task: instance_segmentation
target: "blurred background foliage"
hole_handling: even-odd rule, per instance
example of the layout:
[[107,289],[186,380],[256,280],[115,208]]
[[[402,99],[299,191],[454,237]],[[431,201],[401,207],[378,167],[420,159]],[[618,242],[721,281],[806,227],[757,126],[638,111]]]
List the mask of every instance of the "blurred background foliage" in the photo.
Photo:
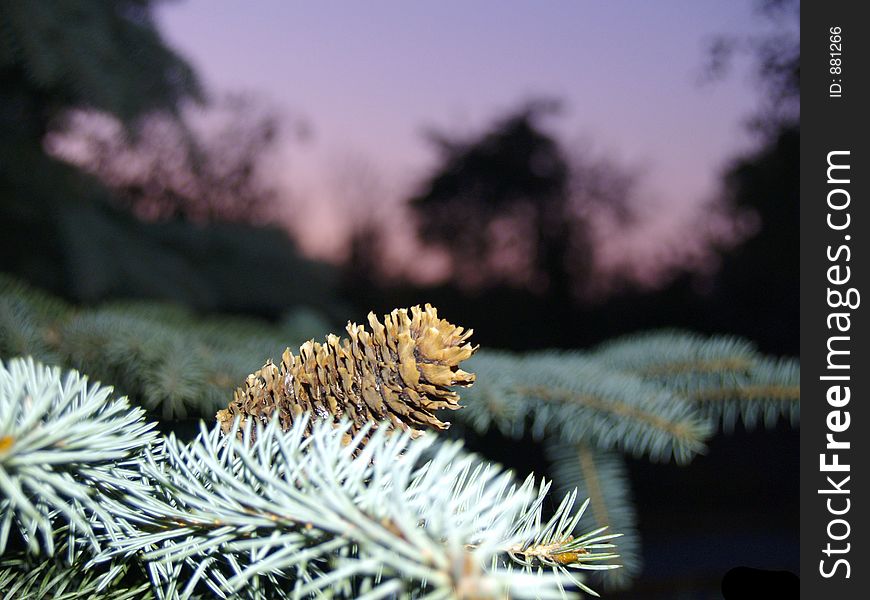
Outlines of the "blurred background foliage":
[[[156,398],[167,385],[184,399],[186,386],[210,386],[209,402],[222,405],[228,382],[238,383],[271,352],[335,330],[349,318],[360,321],[365,314],[430,301],[451,321],[474,327],[476,341],[484,347],[512,351],[585,348],[627,333],[666,327],[742,336],[767,355],[798,355],[798,255],[799,55],[797,38],[785,32],[757,39],[717,38],[702,59],[712,80],[727,75],[729,65],[742,53],[753,62],[764,102],[747,124],[756,134],[756,148],[728,164],[708,213],[745,225],[739,240],[712,237],[704,253],[715,258],[716,270],[673,272],[656,287],[638,287],[595,271],[601,220],[619,225],[644,217],[636,170],[609,158],[566,147],[545,125],[559,109],[558,98],[529,101],[502,115],[480,136],[429,134],[441,161],[407,201],[414,219],[407,224],[423,245],[446,255],[451,275],[444,283],[425,286],[393,273],[384,243],[395,223],[361,217],[342,265],[307,259],[286,229],[280,194],[264,165],[286,125],[250,97],[214,98],[199,82],[193,68],[164,43],[153,19],[154,1],[134,0],[28,3],[0,0],[0,252],[5,279],[1,320],[19,325],[4,331],[28,331],[21,323],[35,323],[30,336],[2,339],[3,357],[25,352],[79,366],[85,354],[70,349],[78,338],[86,348],[117,356],[111,344],[129,344],[127,363],[90,357],[88,373],[130,393]],[[738,425],[731,436],[716,435],[709,442],[710,453],[684,468],[635,461],[619,462],[578,445],[542,447],[530,432],[466,428],[471,446],[522,471],[546,469],[570,455],[584,461],[633,484],[646,568],[635,589],[645,592],[712,589],[739,545],[757,547],[755,566],[797,569],[797,433],[775,418],[763,435]],[[758,6],[774,22],[793,23],[800,5],[792,0],[765,0]],[[148,361],[164,364],[165,380],[135,379]],[[202,413],[183,400],[163,414],[176,418]],[[65,350],[51,341],[62,329],[50,315],[64,314]],[[686,502],[675,510],[669,490],[680,489]],[[164,341],[156,356],[145,341],[158,336]],[[163,412],[165,405],[154,398],[148,408]],[[719,550],[700,545],[715,536]],[[196,369],[206,355],[212,371]]]

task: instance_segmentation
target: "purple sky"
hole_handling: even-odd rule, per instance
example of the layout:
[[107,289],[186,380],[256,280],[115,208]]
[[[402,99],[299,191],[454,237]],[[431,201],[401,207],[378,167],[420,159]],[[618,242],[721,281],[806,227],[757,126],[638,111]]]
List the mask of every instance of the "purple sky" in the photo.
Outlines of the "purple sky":
[[323,256],[340,250],[347,221],[360,217],[348,204],[373,195],[383,200],[369,209],[388,219],[399,211],[400,202],[433,167],[435,156],[421,134],[427,126],[462,134],[479,131],[493,119],[530,97],[551,96],[565,100],[566,112],[551,121],[552,130],[568,141],[583,138],[602,153],[645,169],[642,192],[650,214],[637,229],[605,244],[611,262],[668,254],[668,241],[683,235],[702,202],[714,194],[724,162],[751,142],[742,124],[759,102],[744,62],[727,80],[710,85],[700,85],[706,40],[717,34],[750,34],[766,28],[750,0],[694,1],[582,1],[524,2],[443,0],[426,2],[375,1],[363,2],[216,2],[190,0],[162,5],[157,16],[167,40],[198,68],[207,86],[214,92],[244,91],[263,97],[268,105],[309,124],[312,134],[307,142],[288,141],[272,166],[293,195],[293,221],[319,224],[299,231],[308,250]]

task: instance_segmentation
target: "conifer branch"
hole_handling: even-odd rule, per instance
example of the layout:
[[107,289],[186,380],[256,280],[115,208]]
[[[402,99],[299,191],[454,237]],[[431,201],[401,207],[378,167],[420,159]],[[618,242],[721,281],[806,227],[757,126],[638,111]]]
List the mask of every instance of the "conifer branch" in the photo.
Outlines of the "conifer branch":
[[[283,588],[303,596],[322,593],[335,583],[329,573],[342,573],[342,595],[420,590],[452,596],[457,589],[501,590],[512,581],[502,570],[509,564],[501,556],[513,557],[529,576],[545,565],[566,580],[585,587],[568,569],[614,568],[598,563],[614,558],[609,540],[617,536],[595,533],[574,539],[570,537],[585,507],[572,514],[575,494],[567,497],[550,521],[542,526],[541,511],[550,486],[542,484],[535,495],[533,478],[517,488],[511,475],[489,465],[473,468],[476,458],[462,453],[459,444],[440,445],[430,461],[420,467],[419,458],[432,442],[431,436],[411,443],[412,433],[388,436],[386,428],[361,430],[347,443],[348,423],[336,429],[330,421],[318,421],[309,427],[307,414],[297,420],[286,434],[275,420],[255,434],[249,421],[240,438],[234,429],[224,436],[219,427],[203,432],[191,446],[170,438],[143,462],[142,474],[157,485],[158,494],[119,506],[116,518],[136,525],[127,536],[116,541],[104,558],[141,554],[151,565],[155,584],[164,589],[192,576],[218,594],[236,593],[270,574],[285,582]],[[557,588],[558,577],[545,577],[535,584]],[[181,574],[167,568],[171,565],[183,565]],[[546,545],[554,559],[539,552]],[[495,580],[484,574],[487,563]]]
[[697,405],[703,415],[715,421],[720,421],[725,431],[732,431],[738,419],[750,430],[760,422],[768,428],[773,427],[781,416],[785,418],[794,426],[798,424],[800,407],[799,364],[794,360],[769,358],[762,355],[748,341],[726,336],[705,337],[683,332],[668,331],[632,336],[604,344],[594,355],[616,370],[635,373],[679,394]]
[[[217,464],[193,444],[147,439],[114,469],[102,469],[115,461],[19,467],[5,461],[10,455],[22,456],[21,434],[5,435],[9,404],[0,403],[0,470],[11,474],[0,487],[0,536],[6,549],[0,582],[20,590],[50,590],[64,578],[69,599],[84,600],[93,580],[101,593],[137,591],[147,573],[150,592],[158,598],[230,596],[263,599],[293,596],[297,588],[317,593],[334,582],[345,596],[490,594],[557,594],[573,568],[591,569],[609,552],[610,539],[600,531],[586,538],[564,525],[571,508],[560,507],[558,522],[542,538],[541,499],[550,487],[502,486],[498,469],[465,462],[465,455],[455,449],[443,469],[455,482],[421,476],[426,485],[463,489],[479,479],[484,489],[498,488],[504,511],[517,493],[531,499],[513,518],[528,529],[502,531],[501,542],[487,546],[472,534],[430,529],[428,518],[437,512],[420,510],[413,528],[410,513],[383,514],[345,505],[367,527],[352,527],[352,536],[281,522],[281,503],[257,513],[254,506],[216,524],[208,519],[210,507],[225,507],[233,496],[258,499],[260,488],[278,489],[276,471],[256,461],[275,452],[262,450],[282,436],[294,436],[301,412],[310,413],[297,444],[345,444],[343,459],[352,462],[373,443],[382,449],[402,439],[397,461],[416,452],[410,439],[425,427],[444,427],[435,409],[459,406],[451,385],[469,385],[474,377],[458,367],[473,351],[465,331],[437,318],[431,308],[436,340],[450,354],[432,355],[424,348],[427,328],[414,325],[415,313],[393,314],[369,331],[350,325],[350,340],[303,344],[303,352],[251,375],[233,404],[250,438],[234,440],[233,461]],[[628,535],[619,542],[621,557],[603,560],[608,570],[617,561],[625,567],[604,575],[606,585],[632,577],[639,552],[624,465],[615,450],[685,463],[701,450],[717,419],[727,431],[737,423],[774,425],[783,415],[796,424],[799,418],[799,362],[766,358],[749,343],[735,338],[667,332],[628,337],[585,352],[538,352],[520,355],[488,350],[465,362],[480,381],[463,394],[466,407],[454,414],[459,423],[481,433],[495,429],[512,438],[527,435],[546,441],[559,487],[566,493],[576,485],[591,501],[580,510]],[[126,302],[79,310],[0,275],[0,357],[29,352],[55,364],[74,365],[116,386],[152,413],[169,417],[215,414],[253,366],[281,353],[288,341],[305,339],[290,318],[278,324],[228,317],[200,318],[175,306],[146,302]],[[384,562],[376,552],[392,545],[417,548],[423,556],[441,556],[437,569],[428,560],[407,561],[414,573]],[[374,497],[386,506],[409,501],[398,492],[368,491],[365,485],[346,503]],[[219,427],[207,432],[216,456],[229,451]],[[183,486],[200,481],[202,514],[184,508],[196,495]],[[293,547],[303,553],[302,563],[270,568],[268,560],[282,561]],[[347,473],[347,463],[318,463],[338,478]],[[27,460],[44,457],[58,448],[37,444]],[[87,563],[97,579],[84,580],[77,568]],[[299,457],[304,480],[315,463]],[[380,419],[402,436],[375,430]],[[438,518],[448,521],[462,512],[455,506]],[[537,572],[555,574],[540,590]],[[443,451],[430,445],[426,452],[433,462]],[[256,437],[264,427],[275,429],[267,441]],[[429,495],[435,504],[447,506],[449,498]],[[281,387],[289,375],[299,386]],[[27,577],[30,568],[46,577]],[[87,430],[100,440],[102,429]]]
[[583,444],[570,446],[549,442],[546,447],[547,454],[552,463],[552,471],[558,493],[576,489],[580,495],[588,497],[590,504],[590,516],[594,525],[602,526],[607,524],[624,535],[619,540],[620,557],[612,562],[623,567],[602,574],[605,586],[609,589],[623,589],[640,573],[642,566],[639,535],[636,528],[636,518],[628,476],[624,460],[618,453],[593,449]]
[[[76,367],[114,385],[153,412],[169,418],[187,415],[209,416],[226,405],[227,394],[250,372],[250,365],[262,364],[265,357],[280,355],[288,340],[299,339],[302,330],[266,324],[257,320],[225,317],[198,319],[183,309],[161,303],[127,302],[79,311],[15,280],[0,275],[0,355],[8,357],[29,352],[50,363]],[[480,433],[494,428],[511,437],[521,436],[532,425],[536,436],[547,435],[548,414],[553,414],[546,401],[513,393],[511,381],[518,386],[543,379],[536,369],[525,366],[539,357],[560,373],[579,397],[596,398],[601,392],[588,393],[596,381],[607,381],[610,397],[618,399],[622,387],[625,407],[643,398],[654,414],[680,413],[678,406],[662,413],[658,410],[676,399],[694,405],[697,419],[721,420],[726,430],[741,418],[747,423],[773,423],[780,414],[795,423],[799,420],[798,364],[761,357],[749,342],[726,336],[705,337],[674,331],[631,336],[604,345],[589,352],[535,353],[524,356],[489,352],[471,363],[484,383],[467,395],[468,405],[457,417]],[[697,439],[675,443],[685,461],[700,447],[704,434]],[[577,438],[576,417],[565,411],[567,442]],[[652,438],[664,440],[686,433],[678,429]],[[557,398],[566,392],[552,389],[547,394]],[[302,328],[307,331],[324,325],[312,323]],[[590,366],[597,367],[595,375],[587,375]],[[594,434],[586,441],[597,444]],[[688,444],[696,449],[680,450]],[[544,418],[534,418],[540,410]]]
[[[151,593],[162,599],[200,598],[203,593],[225,598],[293,598],[336,594],[345,597],[473,597],[565,597],[570,584],[591,592],[573,570],[614,569],[613,538],[599,529],[573,537],[587,504],[574,511],[576,492],[568,495],[546,523],[542,515],[551,485],[530,478],[518,486],[510,473],[463,452],[458,442],[432,446],[433,436],[416,439],[413,431],[399,433],[368,423],[347,440],[352,424],[299,417],[285,433],[276,417],[265,428],[248,420],[240,437],[234,427],[225,435],[218,424],[187,445],[172,436],[156,441],[140,410],[107,399],[108,389],[86,385],[84,378],[17,359],[0,368],[0,411],[5,439],[14,439],[3,449],[2,467],[27,493],[1,485],[5,532],[19,528],[27,554],[5,554],[0,569],[0,589],[73,598],[102,597],[140,598],[145,595],[141,574],[148,573]],[[47,505],[29,492],[46,493],[46,488],[28,484],[50,468],[65,468],[66,484]],[[30,558],[41,549],[28,543],[40,531],[44,548],[60,557],[39,562]],[[79,503],[80,515],[62,505],[66,496]],[[32,503],[38,514],[30,516],[26,502]],[[91,485],[90,491],[80,491],[81,481]],[[29,439],[25,426],[36,424]]]
[[587,443],[602,449],[618,448],[636,455],[645,454],[654,460],[667,460],[672,457],[682,464],[704,449],[704,442],[710,433],[709,422],[699,414],[686,399],[630,373],[607,370],[598,361],[581,353],[542,352],[520,356],[489,351],[481,353],[469,363],[480,374],[480,382],[466,394],[468,409],[459,413],[459,417],[481,433],[494,426],[507,435],[518,438],[528,430],[535,438],[553,438],[564,444]]
[[306,313],[274,325],[257,319],[223,316],[200,318],[177,306],[158,302],[114,302],[96,308],[76,309],[32,287],[0,274],[0,357],[31,355],[44,362],[75,368],[112,385],[152,413],[168,419],[189,416],[212,417],[219,408],[225,407],[234,390],[254,365],[261,364],[269,356],[279,355],[289,340],[302,341],[312,329],[323,329],[323,322]]
[[716,336],[708,337],[675,330],[665,330],[626,336],[600,345],[594,352],[597,358],[621,369],[652,377],[664,377],[689,373],[708,373],[737,372],[744,371],[752,366],[759,355],[754,346],[746,340],[730,336]]
[[[152,600],[154,596],[149,582],[143,578],[130,578],[131,565],[134,569],[139,565],[122,562],[114,563],[107,569],[98,569],[81,558],[71,564],[59,558],[38,559],[24,552],[20,552],[0,557],[0,597],[19,600]],[[61,556],[67,552],[60,551]]]
[[70,539],[67,546],[71,558],[83,543],[99,550],[98,537],[114,531],[116,525],[97,498],[99,494],[114,494],[118,485],[141,486],[131,478],[128,461],[155,438],[152,425],[144,423],[144,411],[131,409],[125,399],[109,400],[111,389],[90,385],[86,378],[72,372],[61,378],[60,370],[41,366],[30,360],[16,359],[5,365],[0,361],[0,509],[0,554],[7,546],[10,532],[17,528],[30,553],[55,555],[55,531],[65,525]]

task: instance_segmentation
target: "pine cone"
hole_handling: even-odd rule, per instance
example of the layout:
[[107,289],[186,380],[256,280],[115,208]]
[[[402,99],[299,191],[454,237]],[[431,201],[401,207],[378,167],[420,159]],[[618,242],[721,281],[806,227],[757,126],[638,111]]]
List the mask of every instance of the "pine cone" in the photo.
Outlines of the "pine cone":
[[260,370],[248,376],[244,387],[237,389],[228,408],[217,413],[217,418],[225,432],[229,431],[236,416],[241,415],[242,426],[248,418],[266,425],[277,411],[282,429],[289,429],[298,415],[309,411],[312,420],[329,419],[336,423],[344,416],[352,423],[350,435],[356,434],[367,422],[390,422],[390,428],[413,432],[416,437],[426,428],[446,429],[450,423],[440,421],[434,414],[437,409],[460,409],[459,396],[450,386],[469,387],[476,377],[458,368],[459,363],[472,355],[478,349],[466,341],[472,333],[438,318],[436,309],[427,304],[424,308],[395,309],[380,323],[372,312],[367,316],[372,332],[363,326],[350,323],[346,327],[350,340],[329,334],[325,345],[311,340],[301,346],[299,357],[285,349],[280,366],[268,361]]

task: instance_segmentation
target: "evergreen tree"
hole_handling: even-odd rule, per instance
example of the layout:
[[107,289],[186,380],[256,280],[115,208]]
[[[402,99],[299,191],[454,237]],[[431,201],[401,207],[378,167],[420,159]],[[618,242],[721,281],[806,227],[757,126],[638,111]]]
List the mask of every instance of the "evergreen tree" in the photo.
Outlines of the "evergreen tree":
[[21,2],[2,0],[0,4],[0,252],[4,257],[4,267],[56,291],[66,291],[64,260],[68,254],[66,225],[97,204],[107,201],[107,192],[100,184],[46,154],[43,145],[47,134],[64,130],[76,110],[105,112],[119,119],[132,132],[141,118],[156,111],[176,115],[182,101],[202,99],[202,91],[190,66],[166,46],[154,25],[151,0],[77,0],[70,2]]
[[[349,324],[347,342],[330,335],[324,344],[305,342],[297,356],[283,349],[288,340],[302,341],[326,326],[303,314],[275,324],[230,317],[201,318],[175,306],[139,302],[78,309],[7,277],[0,286],[0,356],[8,360],[0,373],[0,500],[3,504],[0,590],[15,597],[235,598],[316,597],[554,597],[591,588],[581,573],[600,570],[606,588],[628,584],[640,567],[640,544],[622,454],[687,464],[717,427],[773,425],[782,417],[796,423],[800,412],[797,362],[765,357],[743,340],[670,331],[620,339],[588,351],[511,354],[469,346],[467,332],[435,317],[434,311],[394,311],[382,322],[370,315],[368,328]],[[418,437],[422,428],[445,425],[431,411],[459,400],[451,385],[472,383],[452,417],[458,433],[498,431],[509,438],[530,435],[546,446],[556,481],[514,483],[513,476],[431,433]],[[87,383],[79,374],[43,367],[22,355],[88,372],[130,397],[116,400],[108,388]],[[204,419],[197,436],[179,418],[185,415]],[[283,355],[281,366],[267,365],[246,378],[254,366]]]
[[[420,239],[447,250],[451,259],[453,273],[459,281],[478,285],[495,283],[480,280],[481,273],[494,273],[507,281],[544,288],[557,297],[565,298],[570,290],[569,258],[574,270],[590,261],[585,222],[575,216],[569,204],[569,168],[559,143],[540,129],[540,118],[554,110],[552,103],[533,103],[501,121],[478,139],[467,141],[448,140],[442,136],[434,138],[443,156],[443,167],[424,184],[424,191],[410,202],[418,218]],[[524,256],[511,257],[510,267],[494,267],[507,248],[520,248]],[[580,251],[569,257],[569,237],[586,242]]]

